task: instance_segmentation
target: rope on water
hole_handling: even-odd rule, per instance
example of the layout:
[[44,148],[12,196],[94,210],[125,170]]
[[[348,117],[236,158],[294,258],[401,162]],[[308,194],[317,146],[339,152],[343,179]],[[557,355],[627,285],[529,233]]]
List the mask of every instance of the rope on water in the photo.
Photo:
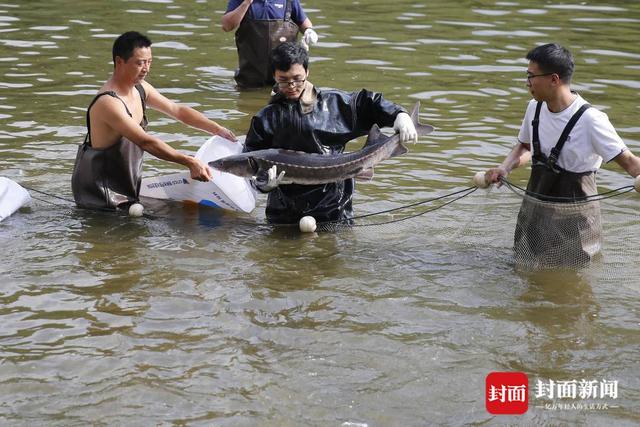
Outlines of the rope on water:
[[[74,204],[75,204],[75,201],[70,199],[59,196],[39,190],[21,184],[24,188],[30,191],[45,195],[50,197]],[[32,196],[34,199],[47,203],[57,206],[65,206],[60,204],[54,203],[50,201],[35,197]]]
[[[440,209],[461,199],[468,196],[477,190],[477,187],[471,187],[467,189],[466,188],[467,192],[451,200],[446,202],[439,206],[433,208],[427,209],[425,211],[398,219],[369,224],[356,224],[353,226],[360,227],[373,226],[390,224],[399,222],[415,218],[423,215],[430,212]],[[419,203],[421,204],[438,200],[460,193],[461,192],[457,192],[451,194]],[[402,209],[413,206],[411,204],[406,206],[402,207]],[[389,211],[397,210],[400,208],[396,208]],[[385,211],[380,213],[386,213]]]
[[545,202],[576,203],[584,203],[603,200],[614,197],[620,196],[634,190],[634,185],[628,185],[615,189],[589,196],[579,197],[577,198],[567,197],[549,196],[529,191],[509,181],[505,178],[501,176],[501,182],[509,189],[516,194],[523,196],[530,196]]
[[[440,209],[474,193],[480,187],[474,186],[439,196],[389,209],[361,215],[352,218],[321,222],[317,223],[319,228],[342,227],[365,227],[386,225],[400,222],[412,219],[434,211]],[[548,202],[577,203],[585,203],[593,201],[598,201],[619,196],[634,190],[634,185],[629,185],[594,195],[577,198],[548,196],[529,191],[509,181],[505,178],[501,177],[501,182],[510,190],[521,197],[526,196],[530,196]],[[441,205],[427,209],[423,211],[400,218],[372,223],[360,224],[354,222],[365,218],[391,213],[442,200],[453,197],[453,199],[442,203]],[[70,203],[75,205],[75,201],[70,199],[25,186],[22,186],[27,190]],[[32,196],[35,199],[55,206],[64,207],[69,207],[64,205],[40,198]],[[144,216],[153,219],[157,219],[158,217],[144,213]],[[284,226],[298,226],[297,222],[294,224],[280,224]]]
[[[72,204],[74,206],[69,206],[58,203],[53,202],[42,198],[31,195],[32,198],[39,201],[59,207],[78,209],[75,204],[75,201],[64,197],[59,196],[39,190],[21,184],[21,186],[30,191],[48,196],[57,199],[67,202]],[[105,208],[95,208],[90,210],[92,210],[104,212],[109,213],[113,213],[119,216],[128,216],[128,211],[124,210],[117,210]],[[147,213],[146,212],[142,214],[144,218],[155,220],[162,218],[156,215]]]
[[[464,189],[436,197],[405,205],[398,207],[372,213],[360,215],[349,219],[344,219],[331,221],[327,221],[318,223],[318,228],[334,226],[355,227],[364,227],[385,225],[399,222],[415,218],[444,207],[456,201],[468,196],[477,190],[477,187],[469,187]],[[409,215],[401,218],[373,223],[363,224],[354,223],[356,220],[384,214],[418,206],[452,197],[453,196],[459,196],[434,208],[430,208],[416,214]],[[296,226],[299,224],[290,224]]]

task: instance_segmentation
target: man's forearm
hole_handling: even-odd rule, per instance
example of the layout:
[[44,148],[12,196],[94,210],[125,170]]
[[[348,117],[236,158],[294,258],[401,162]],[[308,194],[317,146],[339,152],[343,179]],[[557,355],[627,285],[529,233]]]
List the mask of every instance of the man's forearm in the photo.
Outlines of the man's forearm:
[[238,27],[252,3],[252,0],[244,0],[236,9],[223,15],[221,22],[223,31],[227,32],[232,31]]
[[299,31],[302,33],[304,33],[306,29],[311,28],[312,28],[313,25],[311,21],[307,18],[306,18],[299,27]]
[[194,109],[185,105],[181,105],[177,113],[175,118],[187,125],[204,131],[213,135],[218,134],[223,127],[209,119],[201,113]]
[[640,159],[628,150],[625,150],[619,155],[614,159],[627,173],[633,177],[637,177],[640,173]]
[[505,159],[500,166],[502,168],[508,173],[515,169],[528,163],[531,158],[531,152],[526,144],[518,143],[520,144],[516,145]]

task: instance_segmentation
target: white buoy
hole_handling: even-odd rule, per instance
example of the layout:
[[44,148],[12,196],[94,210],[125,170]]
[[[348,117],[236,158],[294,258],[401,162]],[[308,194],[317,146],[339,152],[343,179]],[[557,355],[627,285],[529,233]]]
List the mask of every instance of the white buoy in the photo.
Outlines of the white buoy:
[[299,223],[299,227],[301,232],[310,233],[315,231],[316,229],[316,221],[314,217],[310,216],[305,216],[300,219]]
[[486,181],[484,172],[478,172],[474,175],[473,179],[473,183],[479,188],[483,188],[482,189],[489,187],[489,183]]
[[634,187],[637,192],[640,192],[640,175],[638,175],[634,180]]
[[130,206],[129,211],[129,216],[134,217],[141,217],[143,214],[144,208],[142,204],[138,203],[135,203]]

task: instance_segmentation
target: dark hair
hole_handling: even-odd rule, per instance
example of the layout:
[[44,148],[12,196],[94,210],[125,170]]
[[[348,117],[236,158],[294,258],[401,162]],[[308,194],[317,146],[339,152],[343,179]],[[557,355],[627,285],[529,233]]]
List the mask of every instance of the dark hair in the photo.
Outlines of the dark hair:
[[532,49],[527,53],[526,58],[530,61],[537,63],[543,73],[554,73],[558,74],[561,80],[566,83],[570,83],[574,70],[574,60],[570,51],[556,43],[549,43]]
[[116,57],[120,57],[126,61],[132,56],[135,48],[149,47],[152,43],[150,39],[141,33],[134,31],[130,31],[122,34],[115,41],[112,50],[112,58],[115,65]]
[[270,63],[272,74],[275,74],[275,70],[287,71],[295,64],[301,64],[307,72],[309,59],[307,51],[302,45],[296,42],[285,42],[273,49],[270,56]]

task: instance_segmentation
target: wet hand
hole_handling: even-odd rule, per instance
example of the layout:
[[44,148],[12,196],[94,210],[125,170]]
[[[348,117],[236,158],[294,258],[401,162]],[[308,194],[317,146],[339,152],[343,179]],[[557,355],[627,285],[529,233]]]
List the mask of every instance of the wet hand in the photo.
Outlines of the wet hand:
[[398,133],[400,138],[400,142],[417,142],[418,136],[414,123],[410,116],[406,113],[402,112],[397,115],[394,124],[394,128]]
[[221,127],[217,134],[218,135],[228,140],[233,141],[237,141],[237,139],[234,133],[228,129],[223,127]]
[[192,179],[203,182],[207,182],[211,180],[212,176],[210,168],[205,164],[196,158],[192,158],[193,160],[189,167]]
[[302,45],[307,51],[311,45],[315,45],[318,41],[318,36],[316,32],[311,28],[307,28],[304,33],[301,42]]
[[485,172],[485,181],[489,184],[497,184],[497,187],[500,187],[502,184],[501,178],[506,177],[509,173],[502,167],[493,168],[489,169]]

